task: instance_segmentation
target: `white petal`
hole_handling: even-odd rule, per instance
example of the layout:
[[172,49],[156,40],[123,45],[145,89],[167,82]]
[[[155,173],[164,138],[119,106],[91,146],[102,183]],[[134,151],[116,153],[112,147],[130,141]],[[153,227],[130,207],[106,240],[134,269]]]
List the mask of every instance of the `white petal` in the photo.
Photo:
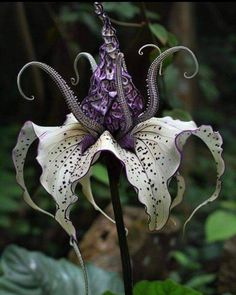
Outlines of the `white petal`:
[[182,177],[178,171],[175,176],[177,180],[177,194],[175,198],[173,199],[171,204],[170,209],[171,210],[182,202],[185,190],[185,181],[183,177],[183,175]]
[[[74,121],[73,117],[69,115],[64,125],[53,130],[45,132],[42,136],[39,137],[39,146],[37,159],[42,168],[42,174],[40,178],[41,183],[44,187],[53,197],[56,202],[57,208],[55,218],[66,231],[69,235],[73,235],[75,238],[75,231],[74,227],[69,219],[70,210],[72,205],[76,202],[77,197],[74,193],[75,184],[71,183],[71,176],[77,165],[81,166],[81,174],[83,171],[83,163],[78,164],[81,158],[81,149],[80,142],[87,133],[80,123]],[[35,127],[36,134],[38,135],[38,129]]]
[[91,186],[91,182],[90,178],[92,173],[92,169],[90,169],[88,173],[82,178],[79,181],[82,186],[82,191],[85,196],[90,203],[92,204],[95,209],[96,210],[103,214],[105,217],[113,223],[115,224],[115,221],[104,212],[96,203],[94,199]]
[[[17,182],[20,184],[24,191],[23,197],[28,204],[35,209],[51,216],[56,219],[67,232],[71,236],[76,237],[74,227],[69,219],[70,206],[75,202],[77,198],[72,191],[73,185],[71,185],[69,177],[64,177],[65,168],[64,164],[72,166],[70,157],[73,156],[73,160],[77,161],[77,156],[80,152],[79,143],[86,133],[83,127],[76,120],[73,115],[69,114],[63,126],[59,127],[43,127],[36,125],[31,122],[26,122],[21,131],[16,146],[13,151],[13,160],[16,168],[17,176]],[[48,192],[52,195],[56,202],[57,210],[55,216],[43,210],[36,205],[30,197],[24,182],[23,170],[26,156],[28,149],[32,143],[37,138],[39,139],[38,156],[37,158],[42,168],[43,172],[40,179],[42,184]],[[62,168],[56,170],[54,168],[62,166]],[[72,155],[72,150],[75,151],[75,155]],[[63,197],[59,195],[61,193]]]
[[161,119],[156,118],[152,118],[140,124],[134,128],[133,133],[136,142],[135,147],[136,153],[144,169],[148,182],[145,187],[138,186],[139,198],[141,202],[145,204],[147,212],[150,217],[150,221],[149,228],[158,230],[162,228],[166,222],[169,216],[169,211],[182,201],[185,186],[182,178],[179,178],[180,183],[178,187],[178,194],[171,205],[171,197],[168,190],[169,179],[178,171],[182,155],[182,149],[188,137],[193,134],[201,138],[208,146],[212,152],[215,159],[218,163],[217,170],[218,174],[217,179],[217,187],[215,192],[212,197],[198,207],[195,211],[208,202],[213,200],[219,195],[221,182],[220,177],[224,170],[224,164],[221,155],[221,147],[222,141],[220,135],[212,130],[211,127],[204,126],[197,128],[194,122],[183,122],[179,120],[174,120],[170,117],[166,117]]
[[[148,191],[148,179],[138,158],[135,154],[125,150],[121,148],[113,138],[109,131],[105,131],[100,137],[95,144],[85,151],[84,155],[80,155],[78,163],[74,166],[75,168],[70,175],[70,179],[72,184],[82,180],[83,185],[83,177],[87,174],[91,166],[94,161],[102,151],[109,151],[113,153],[125,166],[127,177],[130,183],[137,189],[141,190],[144,188],[144,192]],[[97,208],[90,190],[87,183],[88,179],[85,178],[86,192],[84,189],[84,191],[87,197],[93,205]],[[145,193],[140,197],[144,204],[146,198]]]
[[207,146],[211,152],[216,164],[216,170],[217,174],[216,183],[216,187],[214,192],[207,200],[203,202],[198,206],[194,210],[190,216],[187,220],[184,225],[184,228],[196,212],[198,210],[203,206],[213,201],[218,197],[221,190],[221,177],[224,173],[225,167],[224,161],[222,157],[222,145],[223,143],[222,138],[219,132],[215,132],[213,131],[211,126],[207,126],[203,125],[193,131],[192,131],[190,135],[189,132],[184,131],[179,134],[176,139],[176,144],[181,154],[183,147],[183,146],[188,138],[191,134],[196,136],[200,138]]
[[[24,166],[27,153],[29,148],[34,141],[38,138],[35,132],[35,129],[36,125],[29,121],[24,124],[24,125],[21,130],[17,140],[17,143],[13,151],[12,155],[14,164],[16,171],[16,179],[19,185],[22,187],[23,191],[23,197],[27,204],[31,206],[33,208],[52,217],[54,217],[53,215],[46,211],[40,208],[31,198],[25,184],[24,179]],[[44,134],[48,128],[44,127],[37,126],[38,132],[38,134]]]
[[171,203],[171,197],[168,190],[168,183],[170,179],[177,171],[180,164],[180,154],[177,148],[176,149],[175,139],[178,134],[184,130],[193,130],[197,128],[193,121],[189,122],[183,122],[179,120],[174,120],[169,117],[159,119],[157,118],[152,118],[138,125],[132,132],[135,139],[135,151],[146,175],[145,187],[138,187],[140,201],[145,204],[146,210],[150,217],[150,221],[149,226],[150,230],[158,230],[162,228],[168,220]]
[[68,124],[78,123],[78,121],[72,113],[68,114],[67,113],[66,119],[64,123],[64,125],[70,125]]

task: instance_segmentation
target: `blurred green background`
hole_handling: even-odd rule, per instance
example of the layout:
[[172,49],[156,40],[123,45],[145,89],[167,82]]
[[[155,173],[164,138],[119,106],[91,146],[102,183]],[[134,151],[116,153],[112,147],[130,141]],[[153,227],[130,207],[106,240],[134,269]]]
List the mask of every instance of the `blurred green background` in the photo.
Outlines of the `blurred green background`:
[[[184,53],[180,53],[165,62],[162,76],[158,77],[160,96],[160,108],[157,116],[169,115],[184,120],[194,119],[198,125],[212,125],[214,130],[220,132],[224,141],[224,157],[226,164],[226,169],[223,179],[223,189],[217,201],[202,208],[191,220],[183,240],[181,229],[183,223],[197,204],[208,197],[214,191],[215,171],[214,162],[204,145],[197,140],[189,140],[186,149],[186,157],[182,166],[182,170],[187,179],[187,189],[184,201],[173,213],[177,225],[164,233],[148,234],[146,225],[138,227],[137,234],[132,239],[138,243],[141,231],[145,232],[145,245],[140,246],[134,258],[136,267],[135,280],[171,278],[177,282],[196,289],[204,294],[236,294],[236,183],[236,138],[235,104],[236,82],[236,27],[235,18],[236,4],[228,2],[217,3],[213,2],[200,3],[184,2],[106,2],[104,5],[117,31],[121,50],[125,53],[126,64],[135,84],[146,97],[146,77],[150,63],[157,54],[155,50],[145,49],[143,57],[138,55],[138,48],[147,43],[154,43],[163,50],[174,45],[183,45],[192,49],[197,56],[200,66],[199,74],[192,80],[184,80],[183,72],[194,70],[192,62]],[[68,257],[72,260],[67,236],[55,221],[34,211],[26,205],[21,197],[21,191],[16,183],[11,154],[21,127],[26,120],[31,120],[37,124],[46,126],[61,125],[68,111],[65,103],[58,90],[47,75],[35,69],[29,69],[23,74],[22,83],[25,94],[35,94],[36,98],[33,102],[25,101],[19,94],[16,83],[17,74],[24,64],[33,60],[44,62],[52,66],[69,82],[74,75],[72,62],[79,51],[87,51],[97,59],[99,46],[102,45],[100,20],[95,16],[92,3],[80,2],[55,3],[40,2],[3,2],[0,6],[0,56],[1,60],[0,113],[0,254],[12,243],[30,250],[37,250],[55,258]],[[35,160],[36,150],[34,146],[27,160],[26,181],[35,201],[47,210],[54,211],[54,204],[50,196],[40,187],[39,178],[41,171]],[[81,241],[99,215],[81,196],[78,203],[73,209],[72,218],[77,228]],[[103,209],[110,204],[110,199],[106,171],[102,163],[96,165],[93,177],[93,188],[95,197]],[[84,98],[88,90],[91,73],[87,62],[83,60],[79,61],[80,84],[74,89],[80,99]],[[123,177],[120,188],[123,207],[134,208],[141,207],[133,190]],[[148,257],[145,263],[141,264],[141,257]],[[91,253],[86,260],[95,256]],[[172,191],[176,191],[173,183]],[[108,243],[105,236],[104,243]]]

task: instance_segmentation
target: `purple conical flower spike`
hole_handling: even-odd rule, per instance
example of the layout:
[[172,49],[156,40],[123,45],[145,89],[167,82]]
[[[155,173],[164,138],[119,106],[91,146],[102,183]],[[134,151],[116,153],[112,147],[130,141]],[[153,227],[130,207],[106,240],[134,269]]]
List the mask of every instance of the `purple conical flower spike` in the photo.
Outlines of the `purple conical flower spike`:
[[[118,39],[117,39],[115,30],[112,26],[110,20],[105,13],[101,4],[95,1],[95,11],[103,22],[102,35],[105,43],[100,47],[99,56],[99,63],[90,80],[90,87],[88,95],[82,102],[81,107],[86,115],[101,124],[114,135],[119,134],[119,138],[125,135],[133,126],[130,126],[130,122],[133,117],[137,117],[143,110],[143,100],[141,95],[133,83],[130,75],[128,73],[124,61],[123,61],[119,70],[117,66],[117,57],[120,52]],[[124,96],[123,98],[118,96],[118,87],[122,87]],[[119,80],[116,74],[118,70],[122,74]]]

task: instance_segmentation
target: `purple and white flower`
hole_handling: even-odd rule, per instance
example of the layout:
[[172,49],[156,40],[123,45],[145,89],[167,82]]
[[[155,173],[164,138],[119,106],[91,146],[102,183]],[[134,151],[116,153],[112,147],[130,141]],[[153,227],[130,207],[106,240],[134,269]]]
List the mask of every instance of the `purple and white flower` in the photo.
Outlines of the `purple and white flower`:
[[[79,80],[77,65],[78,59],[84,56],[89,60],[92,70],[92,75],[88,94],[81,103],[62,77],[52,68],[44,63],[36,62],[30,62],[23,67],[18,76],[18,84],[20,92],[26,99],[33,99],[33,97],[28,97],[23,93],[20,83],[20,78],[24,69],[32,65],[36,65],[50,75],[59,88],[69,107],[70,113],[62,126],[58,127],[45,127],[39,126],[29,121],[25,123],[19,135],[17,144],[13,151],[13,158],[17,174],[17,181],[24,191],[24,199],[32,207],[55,218],[68,234],[76,240],[76,231],[70,219],[70,207],[79,199],[75,193],[75,188],[78,183],[82,184],[83,192],[88,200],[95,208],[105,214],[96,204],[91,190],[90,179],[93,166],[103,151],[108,151],[114,154],[123,164],[129,183],[133,186],[137,193],[139,201],[144,205],[149,218],[149,230],[159,230],[164,226],[168,219],[171,210],[182,201],[185,186],[183,178],[178,172],[183,154],[183,148],[186,141],[191,135],[199,137],[207,146],[211,152],[216,164],[217,175],[215,191],[207,200],[196,208],[194,212],[202,206],[216,199],[220,193],[221,185],[221,177],[224,171],[224,163],[222,157],[222,138],[218,132],[214,132],[210,126],[204,126],[197,127],[193,121],[186,122],[175,120],[170,117],[158,118],[154,117],[158,110],[159,98],[157,86],[157,75],[163,61],[169,55],[180,50],[184,50],[191,54],[196,64],[196,72],[188,78],[193,77],[197,71],[197,62],[193,53],[187,47],[179,46],[168,49],[162,53],[152,62],[147,75],[148,101],[145,105],[143,97],[135,86],[127,70],[123,55],[120,51],[115,31],[99,3],[95,3],[96,12],[103,21],[102,35],[105,43],[100,47],[99,63],[97,65],[91,54],[82,52],[76,57],[74,65],[77,78],[71,80],[73,85],[77,84]],[[39,139],[37,159],[42,168],[42,174],[40,180],[42,185],[56,202],[56,211],[54,215],[41,209],[31,198],[25,184],[23,171],[25,160],[29,147],[37,139]],[[168,188],[170,180],[175,176],[178,180],[178,192],[176,198],[171,198]],[[147,46],[157,46],[148,44]]]

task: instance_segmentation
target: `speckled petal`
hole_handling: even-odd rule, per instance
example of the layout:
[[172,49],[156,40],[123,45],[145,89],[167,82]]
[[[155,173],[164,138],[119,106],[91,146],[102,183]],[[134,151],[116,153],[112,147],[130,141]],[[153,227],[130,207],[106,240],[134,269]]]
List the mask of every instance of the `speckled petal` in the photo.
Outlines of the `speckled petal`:
[[[19,134],[15,148],[13,149],[12,156],[14,164],[16,171],[16,180],[23,190],[23,197],[27,204],[31,206],[34,209],[53,217],[53,215],[46,211],[42,209],[32,200],[30,195],[25,184],[24,177],[24,165],[28,150],[33,142],[38,138],[36,134],[35,133],[34,128],[36,125],[29,121],[27,121],[22,128]],[[43,134],[49,129],[51,130],[54,128],[43,127],[37,126],[40,133]]]
[[[205,142],[211,151],[217,163],[217,187],[212,197],[198,207],[194,212],[209,201],[213,201],[219,194],[221,183],[220,178],[224,170],[224,163],[221,156],[222,140],[218,132],[214,132],[210,126],[197,127],[194,122],[184,122],[167,117],[161,119],[153,118],[136,126],[132,132],[135,143],[135,153],[124,149],[116,142],[109,131],[105,131],[96,142],[82,153],[80,142],[87,133],[83,127],[70,115],[62,127],[40,127],[30,122],[25,125],[19,137],[18,143],[14,151],[14,161],[17,171],[18,181],[24,190],[24,196],[35,209],[40,210],[29,197],[23,179],[23,170],[24,160],[29,144],[38,137],[40,142],[37,159],[43,170],[40,180],[45,189],[52,195],[57,204],[56,219],[70,235],[75,235],[75,230],[69,219],[70,206],[77,200],[74,189],[79,181],[82,185],[84,194],[97,210],[102,211],[97,206],[92,195],[90,183],[90,168],[99,157],[102,151],[110,151],[124,164],[127,177],[137,192],[140,202],[144,204],[149,217],[149,230],[158,230],[162,228],[168,219],[170,210],[178,204],[183,199],[184,185],[183,179],[177,173],[181,161],[183,146],[190,135],[198,136]],[[169,181],[175,175],[178,180],[178,193],[171,205],[171,197],[168,190]]]
[[184,225],[184,230],[186,225],[190,220],[196,212],[198,210],[203,206],[213,201],[218,197],[221,190],[221,178],[223,174],[225,169],[225,165],[222,156],[222,150],[223,152],[222,145],[223,143],[222,138],[219,132],[214,132],[211,126],[203,125],[196,129],[190,132],[186,131],[181,132],[176,138],[176,145],[180,153],[182,152],[184,144],[190,135],[194,135],[200,138],[206,145],[209,149],[215,161],[216,165],[216,186],[215,190],[211,196],[205,201],[198,205],[187,220]]
[[76,202],[77,197],[74,193],[74,187],[70,178],[74,171],[82,154],[80,142],[87,133],[83,126],[75,120],[74,116],[70,114],[65,122],[63,126],[57,128],[52,131],[49,130],[41,135],[37,125],[34,129],[39,139],[38,154],[37,159],[42,168],[42,174],[40,178],[40,182],[47,191],[55,200],[57,209],[56,211],[55,218],[66,231],[69,235],[73,235],[75,238],[75,230],[69,218],[70,210],[71,206]]
[[[13,158],[17,174],[17,182],[20,184],[24,191],[23,197],[28,204],[35,209],[54,217],[66,231],[71,236],[75,237],[75,230],[69,218],[70,207],[77,199],[73,192],[73,187],[70,183],[70,179],[65,171],[69,171],[75,167],[72,164],[77,162],[77,158],[80,154],[80,148],[79,144],[82,139],[87,133],[85,129],[78,122],[72,114],[69,114],[63,126],[59,127],[42,127],[32,123],[33,122],[26,122],[21,131],[16,146],[13,151]],[[43,170],[40,180],[45,189],[51,194],[56,202],[56,206],[57,208],[55,216],[43,210],[36,205],[30,197],[25,185],[23,171],[25,159],[28,149],[35,139],[39,139],[38,154],[37,159]]]
[[149,230],[158,230],[162,228],[168,220],[171,203],[171,197],[168,188],[169,181],[176,173],[180,164],[181,156],[176,146],[175,141],[177,135],[184,130],[195,130],[196,126],[193,121],[187,122],[183,122],[179,120],[174,120],[169,117],[159,119],[157,118],[152,118],[138,125],[134,128],[133,133],[135,140],[135,150],[141,165],[144,171],[139,179],[146,177],[145,186],[138,185],[138,190],[139,200],[146,206],[146,210],[150,217],[149,226]]
[[[198,129],[193,121],[189,122],[183,122],[179,120],[174,120],[168,116],[160,119],[156,118],[152,118],[142,123],[135,127],[132,133],[135,139],[135,151],[142,165],[148,180],[146,187],[138,186],[139,200],[146,205],[146,210],[150,217],[150,221],[149,226],[150,230],[158,230],[162,228],[168,219],[170,210],[180,203],[183,198],[184,188],[185,188],[184,181],[177,173],[182,157],[183,146],[190,135],[195,135],[203,140],[211,151],[217,164],[217,181],[216,190],[212,197],[195,209],[194,212],[202,206],[213,200],[219,195],[221,183],[220,178],[224,170],[224,163],[221,154],[221,147],[222,141],[218,132],[213,132],[212,128],[208,126],[202,126]],[[168,190],[168,186],[170,179],[175,175],[177,175],[179,181],[178,188],[178,193],[175,199],[171,203],[171,197]]]

